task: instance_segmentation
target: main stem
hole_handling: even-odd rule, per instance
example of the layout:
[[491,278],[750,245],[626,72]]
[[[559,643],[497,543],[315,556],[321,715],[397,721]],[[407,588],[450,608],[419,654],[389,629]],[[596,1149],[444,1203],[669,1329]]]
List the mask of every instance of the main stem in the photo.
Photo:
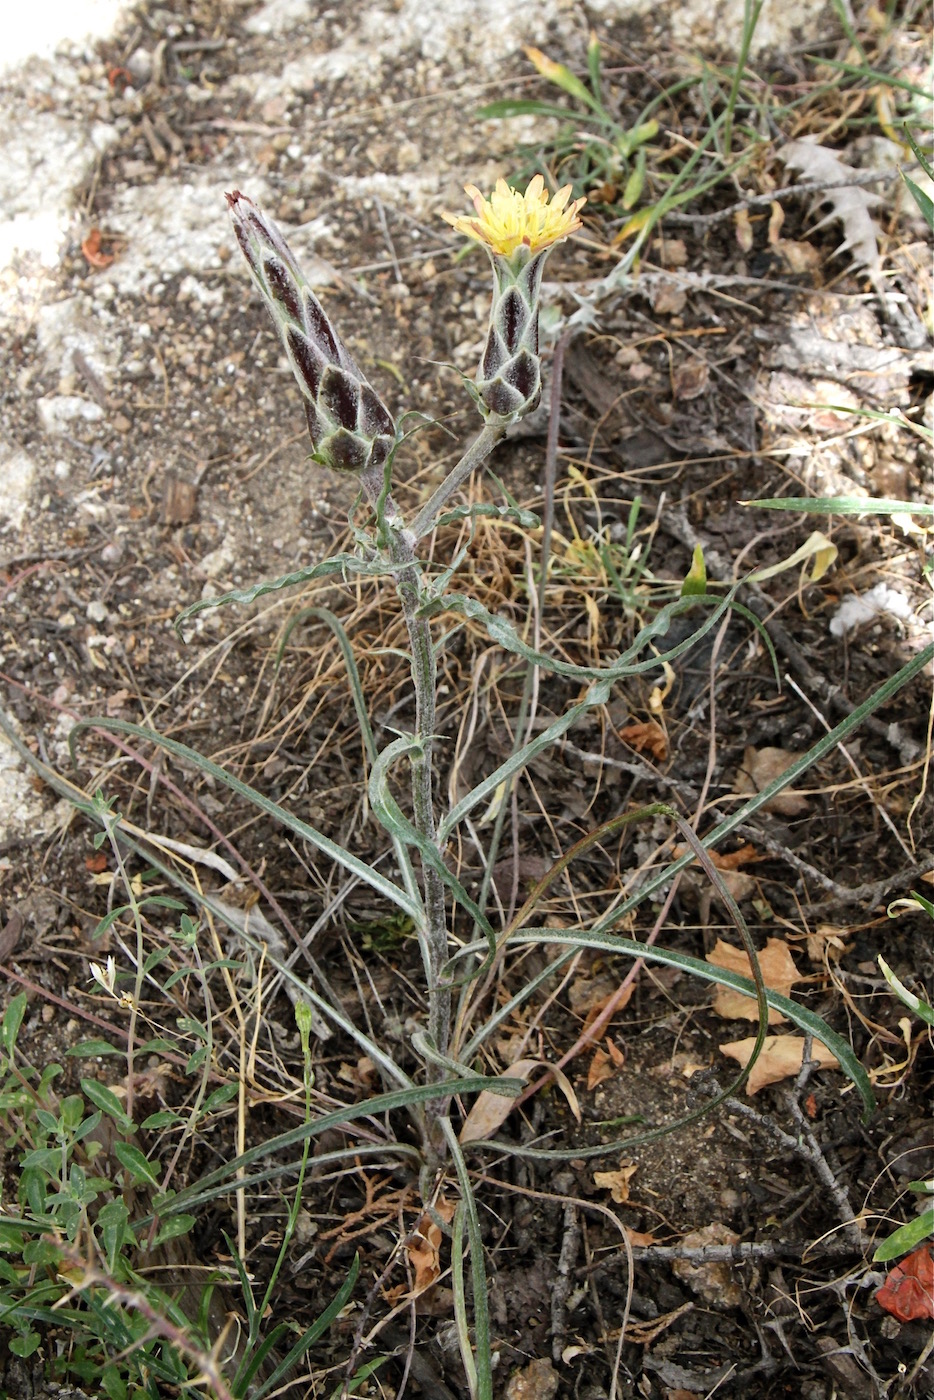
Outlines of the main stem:
[[[395,581],[409,637],[411,670],[416,701],[415,744],[410,754],[413,819],[418,832],[433,845],[438,845],[433,792],[433,751],[436,723],[436,662],[429,621],[419,613],[421,598],[419,571],[414,549],[417,540],[431,528],[444,503],[464,478],[490,454],[503,432],[485,427],[415,520],[413,529],[408,530],[387,488],[381,469],[365,471],[361,483],[377,514],[378,525],[394,568]],[[449,956],[446,901],[443,882],[434,867],[422,859],[422,881],[426,923],[421,941],[428,986],[428,1034],[441,1058],[449,1052],[452,1011],[452,988],[443,971]],[[426,1104],[428,1149],[439,1160],[447,1154],[441,1122],[448,1112],[448,1097],[442,1095]],[[442,1083],[446,1072],[441,1062],[428,1061],[427,1070],[430,1079]]]

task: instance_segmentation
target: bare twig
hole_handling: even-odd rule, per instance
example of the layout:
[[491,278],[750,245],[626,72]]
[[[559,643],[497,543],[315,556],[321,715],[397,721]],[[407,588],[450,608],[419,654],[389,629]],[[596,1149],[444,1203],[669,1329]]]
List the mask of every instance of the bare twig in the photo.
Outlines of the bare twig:
[[846,1190],[837,1179],[798,1100],[798,1095],[813,1067],[810,1057],[810,1035],[806,1040],[803,1056],[802,1071],[788,1100],[791,1111],[799,1130],[796,1135],[787,1132],[771,1119],[740,1100],[728,1098],[727,1105],[730,1110],[748,1119],[766,1130],[788,1150],[808,1164],[831,1196],[844,1229],[844,1237],[852,1248],[862,1248],[863,1231],[854,1214]]
[[896,178],[898,174],[896,167],[855,173],[844,180],[831,182],[823,181],[805,181],[780,188],[765,194],[746,197],[720,210],[707,214],[692,214],[681,211],[671,211],[665,216],[668,223],[701,228],[709,227],[726,220],[743,210],[768,207],[773,203],[796,195],[819,194],[845,188],[868,185]]
[[551,1308],[552,1334],[552,1358],[556,1364],[560,1363],[567,1334],[567,1304],[572,1282],[572,1271],[580,1245],[581,1233],[578,1211],[576,1205],[570,1201],[565,1205],[564,1218],[564,1231],[557,1269],[557,1277],[552,1291]]

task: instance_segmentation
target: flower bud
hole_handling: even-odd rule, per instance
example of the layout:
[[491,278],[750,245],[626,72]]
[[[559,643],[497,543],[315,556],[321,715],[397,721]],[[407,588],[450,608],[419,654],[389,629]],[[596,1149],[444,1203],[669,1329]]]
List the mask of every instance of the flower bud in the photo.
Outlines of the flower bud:
[[234,231],[252,276],[277,327],[304,400],[306,417],[316,460],[339,471],[359,473],[371,466],[383,466],[395,441],[395,425],[389,411],[366,380],[336,332],[277,227],[248,197],[237,191],[226,195]]

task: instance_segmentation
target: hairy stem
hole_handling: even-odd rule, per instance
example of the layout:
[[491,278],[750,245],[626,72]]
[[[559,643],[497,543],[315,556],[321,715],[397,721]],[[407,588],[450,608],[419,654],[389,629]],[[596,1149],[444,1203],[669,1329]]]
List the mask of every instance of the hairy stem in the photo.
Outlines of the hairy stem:
[[[433,751],[436,722],[436,661],[429,620],[420,614],[421,594],[418,563],[413,549],[418,539],[432,528],[441,508],[456,488],[487,456],[502,436],[502,430],[485,427],[417,517],[412,529],[407,529],[387,485],[382,469],[364,471],[360,482],[376,514],[383,545],[395,567],[395,581],[409,637],[411,670],[416,702],[415,733],[416,744],[411,753],[411,784],[414,824],[423,837],[437,846],[433,785]],[[423,860],[421,871],[426,921],[421,940],[428,985],[428,1034],[440,1058],[426,1061],[429,1077],[441,1083],[447,1073],[441,1061],[448,1054],[451,1034],[452,988],[443,971],[449,955],[446,900],[443,884],[437,870]],[[447,1113],[448,1101],[444,1096],[426,1106],[428,1125],[438,1121]],[[443,1134],[433,1135],[429,1126],[429,1148],[439,1157],[446,1155]]]
[[460,484],[486,459],[505,433],[505,427],[485,425],[461,459],[418,513],[411,527],[411,535],[416,542],[431,531],[443,507]]

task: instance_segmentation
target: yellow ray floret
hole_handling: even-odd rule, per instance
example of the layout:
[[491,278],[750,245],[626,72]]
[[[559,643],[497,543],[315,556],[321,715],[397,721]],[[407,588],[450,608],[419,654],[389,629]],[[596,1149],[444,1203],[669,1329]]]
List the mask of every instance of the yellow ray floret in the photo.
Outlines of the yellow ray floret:
[[455,230],[485,245],[494,253],[509,257],[523,244],[533,253],[545,248],[566,237],[582,225],[577,212],[586,202],[585,197],[568,204],[572,188],[569,184],[550,197],[545,189],[543,176],[539,174],[532,179],[523,195],[509,187],[503,179],[499,179],[489,200],[485,200],[480,191],[472,184],[464,187],[473,202],[477,217],[442,214]]

